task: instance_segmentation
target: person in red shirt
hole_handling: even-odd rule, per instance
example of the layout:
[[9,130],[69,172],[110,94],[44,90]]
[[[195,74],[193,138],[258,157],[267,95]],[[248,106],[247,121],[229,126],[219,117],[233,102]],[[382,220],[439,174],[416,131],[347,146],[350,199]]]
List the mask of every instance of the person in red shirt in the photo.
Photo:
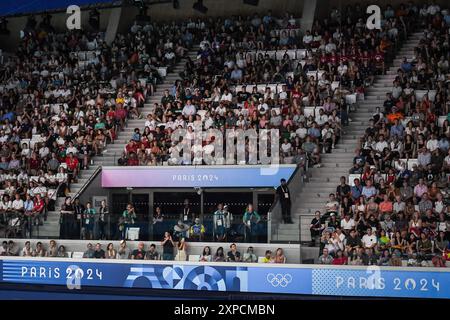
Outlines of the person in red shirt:
[[383,52],[380,51],[379,47],[376,47],[376,50],[373,56],[373,61],[374,59],[376,69],[382,72],[383,75],[385,72],[384,56]]
[[123,129],[125,125],[125,120],[127,116],[127,111],[123,108],[123,104],[118,102],[114,117],[117,125],[120,125],[121,129]]
[[136,153],[138,149],[138,146],[134,140],[130,140],[128,144],[125,146],[125,150],[126,154]]
[[36,152],[33,152],[31,157],[28,162],[28,170],[33,174],[31,175],[36,175],[38,170],[40,169],[40,160]]
[[35,225],[39,224],[40,225],[42,224],[41,220],[41,216],[44,210],[44,208],[45,204],[43,199],[42,199],[40,194],[36,194],[36,195],[33,201],[33,208],[32,213],[34,226]]
[[346,265],[347,263],[347,257],[344,255],[342,250],[338,250],[336,253],[336,255],[332,262],[333,265]]
[[73,156],[73,153],[69,153],[67,157],[66,158],[66,163],[69,175],[72,175],[74,182],[76,182],[79,171],[79,162],[77,158]]
[[137,157],[136,153],[132,152],[134,153],[131,153],[127,161],[127,166],[137,166],[139,165],[139,161]]

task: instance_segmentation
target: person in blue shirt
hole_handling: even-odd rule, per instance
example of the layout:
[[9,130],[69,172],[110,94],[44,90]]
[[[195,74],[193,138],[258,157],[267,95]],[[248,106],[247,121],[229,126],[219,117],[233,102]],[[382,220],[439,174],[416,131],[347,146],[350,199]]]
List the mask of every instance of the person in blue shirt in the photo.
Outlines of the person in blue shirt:
[[360,180],[356,178],[355,180],[354,178],[354,184],[351,188],[351,193],[353,200],[355,200],[359,198],[361,196],[363,187],[362,186],[360,183]]
[[366,184],[362,189],[362,193],[361,194],[366,197],[367,200],[369,198],[376,195],[377,193],[377,189],[372,185],[372,181],[367,179]]
[[314,138],[314,139],[318,139],[321,135],[321,133],[316,122],[313,122],[313,126],[312,127],[308,129],[308,135]]
[[398,119],[395,119],[394,124],[391,126],[390,131],[390,136],[392,139],[395,135],[396,136],[400,139],[404,138],[403,137],[404,131],[404,127],[402,123],[400,123]]
[[411,72],[413,67],[411,63],[408,61],[406,57],[405,58],[404,56],[403,61],[401,65],[401,69],[406,73],[407,73]]
[[438,142],[438,146],[441,151],[445,153],[447,153],[450,147],[450,145],[448,140],[445,135],[442,135],[439,141]]

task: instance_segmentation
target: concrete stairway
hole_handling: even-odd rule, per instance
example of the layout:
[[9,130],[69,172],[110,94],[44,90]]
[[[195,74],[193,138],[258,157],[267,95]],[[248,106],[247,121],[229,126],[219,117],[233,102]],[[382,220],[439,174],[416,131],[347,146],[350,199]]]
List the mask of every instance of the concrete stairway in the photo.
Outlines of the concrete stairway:
[[291,212],[294,224],[280,224],[274,236],[274,241],[287,242],[310,241],[310,237],[309,226],[314,214],[318,210],[324,212],[326,203],[330,193],[335,193],[341,176],[348,176],[349,169],[351,168],[360,137],[364,135],[365,130],[368,126],[369,120],[375,111],[376,107],[382,107],[386,94],[390,89],[396,76],[397,70],[400,67],[403,57],[412,58],[414,47],[418,45],[420,39],[423,33],[419,32],[411,34],[398,53],[391,67],[386,71],[386,75],[378,76],[371,87],[367,91],[364,101],[357,102],[357,110],[351,114],[352,121],[349,126],[344,128],[345,132],[342,136],[340,141],[330,154],[323,154],[322,159],[323,167],[308,170],[309,179],[306,179],[304,187],[301,192],[293,197],[294,201]]
[[[183,71],[187,58],[183,58],[179,63],[175,65],[172,71],[166,75],[162,84],[157,86],[157,91],[150,98],[141,110],[143,117],[142,119],[129,119],[125,128],[119,132],[116,139],[113,144],[108,144],[101,156],[96,156],[92,159],[93,163],[88,170],[81,170],[77,183],[71,185],[71,191],[69,195],[73,197],[80,191],[99,167],[104,166],[113,166],[117,165],[117,161],[123,153],[125,146],[131,138],[135,128],[139,128],[143,133],[147,114],[152,113],[154,103],[160,103],[164,90],[172,88],[174,82],[180,78],[179,73]],[[54,238],[59,237],[59,213],[61,205],[64,203],[64,197],[59,197],[56,201],[55,210],[48,213],[47,221],[38,229],[34,228],[32,237],[36,238]],[[198,46],[194,46],[186,55],[195,61],[198,51]]]

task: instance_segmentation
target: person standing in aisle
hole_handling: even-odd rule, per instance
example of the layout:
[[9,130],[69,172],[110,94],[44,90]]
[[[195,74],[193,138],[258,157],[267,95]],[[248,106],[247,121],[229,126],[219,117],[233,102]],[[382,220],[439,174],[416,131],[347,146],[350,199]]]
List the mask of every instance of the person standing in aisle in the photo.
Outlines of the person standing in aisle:
[[290,224],[294,223],[293,222],[291,218],[291,197],[290,192],[285,179],[284,178],[280,180],[281,184],[280,185],[277,189],[276,192],[278,197],[280,201],[282,211],[282,215],[284,223]]

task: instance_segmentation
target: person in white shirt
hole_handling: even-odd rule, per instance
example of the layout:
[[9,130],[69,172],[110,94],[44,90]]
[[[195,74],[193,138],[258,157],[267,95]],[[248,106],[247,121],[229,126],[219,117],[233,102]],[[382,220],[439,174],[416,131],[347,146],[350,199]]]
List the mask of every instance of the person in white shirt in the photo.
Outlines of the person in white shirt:
[[319,113],[315,118],[316,123],[320,126],[324,125],[328,120],[328,116],[324,113],[323,109],[319,109]]
[[304,127],[304,123],[302,122],[300,122],[299,125],[299,127],[296,131],[296,135],[300,137],[301,139],[305,139],[305,138],[307,134],[307,128]]
[[351,218],[349,214],[345,214],[344,218],[345,219],[341,220],[341,224],[340,224],[342,229],[343,229],[346,234],[348,232],[352,229],[354,229],[356,225],[354,220],[355,219]]
[[16,194],[15,196],[15,200],[12,203],[12,209],[17,212],[22,212],[24,209],[24,201],[20,198],[20,194]]
[[226,89],[222,95],[220,101],[229,102],[231,103],[233,98],[232,94]]
[[305,36],[304,34],[302,41],[303,39],[303,43],[305,46],[309,46],[312,41],[313,41],[313,37],[310,32],[311,31],[307,30]]
[[364,247],[367,248],[374,248],[377,244],[377,238],[375,234],[373,234],[372,228],[368,228],[367,231],[367,232],[362,238],[362,242]]
[[69,142],[69,146],[66,151],[66,154],[72,153],[75,157],[78,153],[78,149],[74,146],[73,142]]
[[186,105],[183,107],[182,111],[182,115],[185,116],[192,116],[196,114],[196,108],[193,104],[192,106],[191,100],[187,100]]
[[439,144],[438,146],[438,141],[435,134],[432,134],[430,140],[428,140],[426,145],[427,149],[431,152],[434,152],[437,148],[438,150]]
[[389,147],[388,143],[384,140],[384,136],[382,135],[379,136],[379,140],[375,145],[375,150],[380,153],[382,153],[384,149]]

